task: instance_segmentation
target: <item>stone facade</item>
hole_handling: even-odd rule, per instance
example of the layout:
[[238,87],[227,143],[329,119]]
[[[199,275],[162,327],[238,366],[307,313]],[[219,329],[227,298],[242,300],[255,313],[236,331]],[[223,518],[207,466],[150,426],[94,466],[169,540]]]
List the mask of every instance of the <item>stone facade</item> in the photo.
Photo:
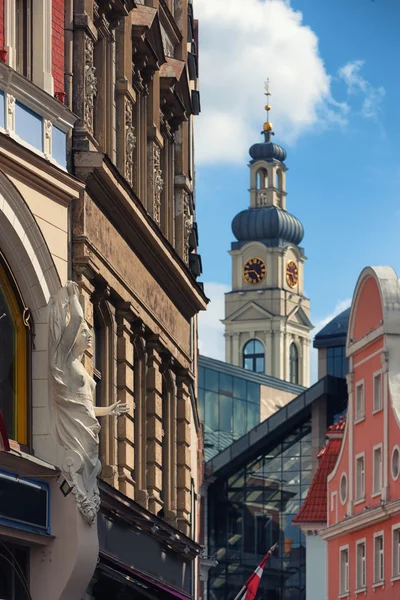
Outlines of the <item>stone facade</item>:
[[85,184],[85,191],[74,205],[72,212],[72,277],[79,284],[86,318],[94,332],[95,342],[93,352],[86,353],[85,364],[97,382],[96,402],[103,406],[119,400],[129,406],[127,417],[103,425],[100,446],[103,481],[124,496],[154,524],[154,537],[163,540],[166,531],[175,531],[174,552],[192,561],[198,553],[194,523],[198,508],[196,502],[201,473],[197,467],[200,434],[196,394],[197,312],[206,308],[206,298],[195,277],[199,274],[193,192],[193,118],[198,104],[196,43],[194,39],[196,28],[191,5],[187,0],[172,3],[164,0],[99,3],[89,1],[73,3],[73,56],[66,70],[75,72],[68,88],[67,102],[79,118],[72,136],[71,159],[74,175]]

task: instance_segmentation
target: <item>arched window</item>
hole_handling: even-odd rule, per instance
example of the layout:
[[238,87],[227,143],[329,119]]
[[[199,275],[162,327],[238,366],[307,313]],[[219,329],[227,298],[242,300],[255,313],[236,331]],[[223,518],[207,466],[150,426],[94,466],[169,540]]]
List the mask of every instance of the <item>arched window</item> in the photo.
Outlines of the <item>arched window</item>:
[[257,171],[256,179],[257,189],[264,189],[268,187],[268,172],[266,169],[262,168]]
[[280,191],[282,191],[282,173],[280,169],[277,169],[276,172],[276,176],[275,187]]
[[243,367],[249,370],[260,373],[265,373],[265,357],[264,346],[258,339],[253,339],[247,342],[243,350]]
[[3,415],[8,437],[24,445],[28,444],[27,433],[27,383],[28,361],[28,337],[30,330],[30,322],[29,311],[24,305],[22,298],[14,279],[5,261],[0,259],[0,394],[0,411]]
[[290,383],[298,384],[299,380],[299,361],[298,350],[295,344],[296,343],[292,343],[290,347]]

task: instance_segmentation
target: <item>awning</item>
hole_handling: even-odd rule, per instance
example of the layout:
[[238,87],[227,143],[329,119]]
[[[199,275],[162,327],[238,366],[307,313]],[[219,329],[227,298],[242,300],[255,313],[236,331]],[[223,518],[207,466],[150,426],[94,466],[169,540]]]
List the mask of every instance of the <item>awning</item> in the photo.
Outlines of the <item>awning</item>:
[[172,597],[178,598],[181,600],[191,600],[191,595],[168,584],[155,578],[148,574],[138,570],[117,560],[115,557],[103,551],[100,551],[100,560],[99,569],[105,573],[119,581],[123,581],[127,585],[137,589],[137,587],[143,588],[148,588],[153,594],[158,592],[159,597],[168,598],[167,594]]

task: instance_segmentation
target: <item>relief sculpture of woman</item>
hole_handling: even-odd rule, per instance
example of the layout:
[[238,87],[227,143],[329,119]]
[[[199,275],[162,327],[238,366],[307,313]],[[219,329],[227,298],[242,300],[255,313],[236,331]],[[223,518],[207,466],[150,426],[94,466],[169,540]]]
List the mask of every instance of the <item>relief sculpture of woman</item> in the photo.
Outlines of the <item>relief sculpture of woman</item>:
[[67,451],[61,470],[73,489],[79,510],[88,523],[94,523],[100,504],[100,498],[97,483],[97,478],[101,470],[101,464],[99,460],[99,437],[100,425],[97,418],[110,415],[119,417],[128,411],[127,405],[118,402],[106,407],[98,407],[94,405],[95,381],[87,372],[82,363],[83,354],[91,345],[92,336],[85,320],[79,298],[79,290],[77,284],[70,281],[51,299],[49,306],[49,333],[50,393],[53,428],[56,440]]

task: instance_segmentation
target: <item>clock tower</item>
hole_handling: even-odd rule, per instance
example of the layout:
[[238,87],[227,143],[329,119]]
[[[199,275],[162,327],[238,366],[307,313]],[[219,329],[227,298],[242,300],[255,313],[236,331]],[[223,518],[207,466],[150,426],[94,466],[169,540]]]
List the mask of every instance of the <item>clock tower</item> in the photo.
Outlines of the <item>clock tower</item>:
[[[300,221],[286,210],[286,151],[270,139],[274,135],[269,118],[269,102],[266,107],[267,119],[263,127],[264,141],[250,147],[250,207],[235,216],[232,222],[232,230],[236,240],[231,246],[232,266],[232,291],[225,295],[225,316],[226,362],[305,386],[309,386],[310,331],[313,327],[309,319],[310,303],[304,295],[304,264],[306,260],[303,249],[300,245],[305,232]],[[268,100],[270,95],[267,86],[266,93]]]

